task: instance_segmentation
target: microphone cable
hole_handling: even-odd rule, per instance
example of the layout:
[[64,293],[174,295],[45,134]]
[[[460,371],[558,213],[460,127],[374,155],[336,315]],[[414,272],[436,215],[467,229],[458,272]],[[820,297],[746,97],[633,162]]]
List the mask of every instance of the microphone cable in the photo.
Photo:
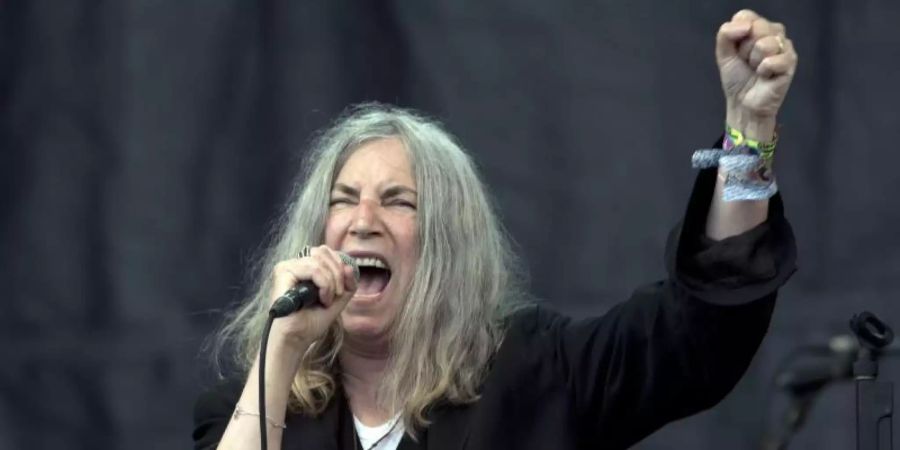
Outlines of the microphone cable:
[[267,421],[265,387],[265,369],[267,344],[273,322],[276,317],[274,312],[270,310],[263,330],[260,346],[258,392],[259,398],[258,403],[261,445],[260,450],[267,450]]
[[[265,370],[267,346],[272,325],[276,318],[283,317],[296,311],[317,303],[318,293],[311,281],[304,285],[304,283],[292,288],[276,301],[269,309],[261,338],[259,356],[258,404],[261,446],[260,450],[267,450],[267,422],[265,388]],[[339,252],[339,257],[344,264],[352,267],[354,276],[357,282],[360,278],[360,271],[354,259],[345,253]],[[304,253],[308,252],[308,248],[304,248]]]

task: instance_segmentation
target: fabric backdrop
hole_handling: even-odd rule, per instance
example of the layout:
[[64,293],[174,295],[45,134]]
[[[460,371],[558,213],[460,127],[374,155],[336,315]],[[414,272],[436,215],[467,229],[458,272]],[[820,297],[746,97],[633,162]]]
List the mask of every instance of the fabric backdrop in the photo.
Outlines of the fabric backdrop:
[[[472,152],[533,278],[532,290],[556,308],[576,316],[601,314],[639,284],[663,277],[662,250],[667,231],[681,216],[693,178],[690,151],[711,144],[720,133],[725,113],[712,51],[717,27],[745,5],[786,24],[800,54],[800,66],[783,112],[777,172],[800,246],[800,271],[783,291],[770,333],[749,372],[735,391],[715,409],[671,425],[637,446],[641,449],[756,449],[768,417],[778,416],[782,396],[769,386],[778,362],[795,346],[843,332],[852,313],[867,308],[900,326],[899,152],[900,4],[894,0],[698,1],[527,0],[408,2],[192,0],[20,1],[0,1],[0,197],[0,285],[4,291],[0,309],[0,449],[152,449],[189,447],[193,397],[210,379],[201,342],[219,324],[220,311],[243,297],[246,267],[286,199],[291,179],[312,135],[350,104],[372,99],[417,108],[442,120]],[[845,381],[823,391],[794,447],[843,450],[853,445],[853,388]],[[896,379],[895,363],[887,361],[883,376]]]

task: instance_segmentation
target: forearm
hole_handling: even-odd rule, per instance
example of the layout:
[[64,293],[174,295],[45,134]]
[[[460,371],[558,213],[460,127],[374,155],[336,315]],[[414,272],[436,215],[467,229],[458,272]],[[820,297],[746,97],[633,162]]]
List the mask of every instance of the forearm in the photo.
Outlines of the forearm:
[[722,191],[724,187],[723,177],[720,171],[713,196],[706,225],[706,235],[713,240],[722,240],[728,237],[738,235],[747,231],[764,222],[767,218],[768,214],[769,200],[727,201],[722,200]]
[[[721,240],[747,231],[762,223],[767,219],[768,214],[769,200],[728,201],[723,201],[724,172],[720,169],[706,224],[706,235],[713,240]],[[769,142],[774,138],[775,128],[775,118],[769,118],[762,119],[745,117],[732,108],[728,108],[726,123],[744,133],[747,138],[757,140],[761,142]]]
[[[291,386],[299,366],[299,361],[302,354],[297,348],[288,345],[273,336],[269,344],[266,361],[266,414],[275,424],[284,424]],[[259,448],[260,439],[259,416],[242,415],[237,418],[232,416],[217,448],[221,450],[241,449],[242,450]],[[244,412],[259,413],[259,362],[258,357],[249,373],[243,391],[237,404]],[[276,450],[280,449],[283,429],[269,424],[267,431],[269,449]]]

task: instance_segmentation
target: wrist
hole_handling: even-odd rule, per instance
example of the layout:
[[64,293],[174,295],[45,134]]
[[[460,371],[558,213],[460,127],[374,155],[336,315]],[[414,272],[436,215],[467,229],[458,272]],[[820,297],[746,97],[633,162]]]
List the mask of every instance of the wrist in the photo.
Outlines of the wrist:
[[284,362],[291,361],[295,361],[299,362],[300,359],[313,342],[289,334],[277,332],[273,329],[269,336],[268,349],[269,354],[278,356],[278,360]]
[[777,121],[775,116],[761,116],[752,114],[733,108],[728,108],[726,115],[726,124],[739,131],[747,138],[762,142],[770,142],[775,138],[776,125]]
[[296,374],[300,369],[301,360],[309,345],[301,345],[298,340],[273,332],[271,332],[267,346],[266,363],[266,378],[275,384],[280,385],[286,382],[289,387]]
[[269,337],[269,350],[276,349],[286,355],[297,356],[301,356],[316,339],[307,332],[301,330],[297,330],[295,325],[289,321],[282,318],[283,319],[276,319],[272,326]]

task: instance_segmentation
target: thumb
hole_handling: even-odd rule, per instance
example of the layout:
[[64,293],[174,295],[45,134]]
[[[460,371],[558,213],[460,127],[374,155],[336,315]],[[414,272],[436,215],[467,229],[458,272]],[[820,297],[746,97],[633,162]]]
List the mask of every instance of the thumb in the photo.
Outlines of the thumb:
[[719,29],[716,40],[716,58],[720,63],[737,56],[739,42],[750,34],[752,22],[746,21],[731,21],[723,24]]
[[344,295],[335,300],[342,305],[340,307],[342,310],[345,305],[355,294],[358,287],[358,281],[356,277],[355,270],[352,266],[344,265],[342,268],[342,272],[344,287]]

